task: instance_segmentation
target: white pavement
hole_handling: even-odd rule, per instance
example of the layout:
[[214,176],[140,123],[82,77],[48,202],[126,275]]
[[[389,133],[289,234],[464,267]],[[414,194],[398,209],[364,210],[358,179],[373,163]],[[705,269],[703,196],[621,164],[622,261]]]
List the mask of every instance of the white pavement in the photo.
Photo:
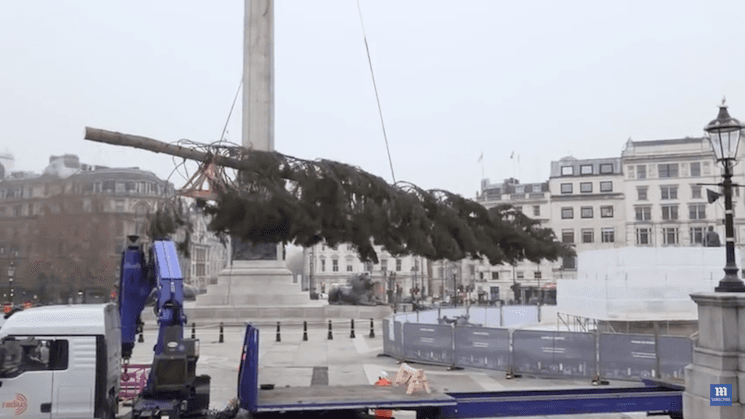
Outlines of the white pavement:
[[[385,371],[393,378],[399,366],[393,358],[376,356],[382,352],[382,321],[375,320],[375,338],[369,338],[369,321],[356,325],[355,338],[350,338],[349,320],[343,323],[341,319],[334,321],[333,340],[327,340],[327,326],[315,323],[309,326],[307,342],[302,340],[302,320],[284,326],[281,330],[281,342],[276,342],[276,325],[261,326],[259,384],[273,384],[277,387],[290,386],[304,387],[310,385],[314,367],[328,367],[328,386],[374,384],[380,371]],[[200,339],[200,357],[196,373],[211,375],[211,408],[222,410],[230,400],[237,397],[237,375],[245,327],[234,327],[224,328],[224,343],[218,343],[219,331],[217,327],[196,328],[196,337]],[[449,371],[444,367],[427,365],[415,365],[425,370],[430,385],[444,391],[492,391],[504,389],[550,389],[575,387],[590,387],[589,380],[546,379],[525,377],[518,379],[506,380],[504,372],[472,369]],[[152,360],[152,350],[157,332],[148,321],[144,335],[145,343],[136,344],[131,364],[149,364]],[[523,417],[530,419],[545,418],[622,419],[647,417],[645,413],[624,414],[540,416]],[[612,386],[634,386],[639,384],[619,381],[613,381]],[[416,417],[412,412],[397,412],[396,417]],[[187,338],[192,330],[188,328],[184,331]]]

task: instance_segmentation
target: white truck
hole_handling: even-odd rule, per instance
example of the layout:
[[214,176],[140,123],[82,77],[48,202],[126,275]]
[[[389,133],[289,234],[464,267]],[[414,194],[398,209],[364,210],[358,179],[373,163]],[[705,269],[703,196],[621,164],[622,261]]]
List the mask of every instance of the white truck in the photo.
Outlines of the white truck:
[[121,368],[121,329],[118,309],[115,304],[97,304],[93,305],[67,305],[38,307],[13,313],[0,327],[0,418],[40,418],[51,419],[74,418],[92,418],[113,419],[117,413]]

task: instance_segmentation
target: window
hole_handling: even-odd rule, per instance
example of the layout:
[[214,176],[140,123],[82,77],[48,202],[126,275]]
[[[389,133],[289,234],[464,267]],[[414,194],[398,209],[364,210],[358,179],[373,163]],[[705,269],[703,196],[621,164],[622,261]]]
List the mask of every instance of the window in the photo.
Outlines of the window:
[[613,216],[613,206],[601,206],[600,209],[602,218],[612,218]]
[[524,272],[522,271],[517,271],[516,273],[517,279],[524,279]]
[[573,166],[562,166],[561,170],[561,174],[565,176],[572,175],[574,174]]
[[663,236],[663,245],[678,245],[678,228],[662,228]]
[[705,235],[705,231],[704,227],[691,227],[690,232],[691,244],[703,244]]
[[354,249],[353,245],[351,244],[346,244],[346,250],[349,251],[353,251]]
[[664,205],[660,208],[662,209],[662,219],[665,220],[677,220],[678,218],[678,206],[676,205]]
[[647,177],[646,174],[646,165],[637,165],[636,168],[636,174],[638,179],[644,179]]
[[542,279],[542,275],[541,271],[534,271],[534,279]]
[[534,205],[533,208],[533,216],[540,216],[540,206],[538,205]]
[[525,193],[525,189],[524,185],[516,185],[515,188],[515,193],[517,194],[521,194]]
[[610,243],[614,242],[614,228],[602,228],[601,231],[601,241],[604,243]]
[[371,273],[373,272],[373,263],[371,262],[366,262],[365,265],[365,271]]
[[203,248],[196,248],[194,255],[195,255],[194,262],[194,273],[196,277],[204,277],[208,274],[206,273],[207,253],[207,249]]
[[581,207],[581,218],[593,218],[593,207]]
[[68,368],[69,348],[67,340],[53,340],[45,338],[29,338],[6,341],[10,354],[16,353],[18,364],[16,368],[8,368],[0,373],[0,378],[13,378],[27,371],[64,370]]
[[689,205],[689,218],[692,220],[701,219],[705,219],[706,217],[706,205],[704,204],[692,204],[694,205]]
[[701,186],[691,185],[691,194],[692,198],[701,198],[702,196],[702,188]]
[[639,228],[637,229],[636,230],[636,244],[639,245],[651,245],[651,229],[649,228]]
[[321,272],[325,272],[326,268],[326,260],[324,259],[322,259],[320,260],[321,264]]
[[639,221],[647,221],[651,220],[651,206],[640,206],[635,208],[636,220]]
[[676,163],[674,164],[658,164],[658,168],[659,178],[669,178],[678,177],[678,164]]
[[580,183],[580,189],[581,193],[591,193],[592,191],[592,183],[590,182],[584,182]]
[[592,229],[582,229],[581,233],[582,235],[582,243],[593,243],[594,239],[594,230]]
[[574,230],[570,229],[564,229],[566,230],[562,230],[562,243],[569,244],[573,244],[574,242]]
[[580,174],[585,175],[589,175],[593,174],[593,166],[591,165],[581,165],[580,168]]
[[561,210],[562,219],[573,219],[573,208],[571,207],[563,207]]
[[677,195],[677,186],[661,186],[661,199],[666,200],[673,200],[678,198]]
[[604,181],[600,182],[600,192],[612,192],[613,188],[612,187],[612,182],[610,181]]
[[115,208],[116,212],[124,212],[125,206],[125,201],[122,199],[117,199],[115,202]]
[[387,271],[388,269],[388,261],[387,259],[383,259],[380,261],[381,265],[381,271]]
[[571,257],[564,257],[562,260],[562,268],[565,269],[569,269],[571,270],[576,269],[576,259],[577,258],[569,256]]
[[492,280],[499,280],[499,272],[492,272],[491,275]]
[[603,174],[609,174],[613,173],[613,164],[609,163],[604,163],[606,164],[600,164],[600,173]]
[[402,260],[397,258],[396,261],[396,271],[399,272],[402,270]]
[[332,259],[332,271],[334,272],[338,272],[339,270],[339,268],[338,259]]
[[346,267],[346,271],[349,272],[353,272],[353,266],[349,264],[347,264]]
[[648,199],[647,190],[648,192],[648,187],[637,187],[637,190],[638,200],[646,200]]
[[571,183],[562,183],[561,186],[561,193],[564,194],[570,194],[573,192],[573,188]]
[[691,177],[700,177],[701,175],[701,166],[700,162],[694,162],[690,163],[690,173]]

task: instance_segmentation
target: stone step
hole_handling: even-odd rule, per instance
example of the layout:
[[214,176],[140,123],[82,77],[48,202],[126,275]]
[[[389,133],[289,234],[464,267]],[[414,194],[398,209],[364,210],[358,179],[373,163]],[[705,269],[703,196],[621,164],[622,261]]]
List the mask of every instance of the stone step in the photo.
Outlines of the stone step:
[[257,295],[245,293],[235,293],[231,292],[230,294],[218,294],[212,295],[208,294],[204,294],[197,296],[197,306],[270,306],[293,306],[302,305],[306,303],[316,306],[320,306],[320,304],[312,304],[313,302],[305,292],[296,292],[292,294],[263,294]]

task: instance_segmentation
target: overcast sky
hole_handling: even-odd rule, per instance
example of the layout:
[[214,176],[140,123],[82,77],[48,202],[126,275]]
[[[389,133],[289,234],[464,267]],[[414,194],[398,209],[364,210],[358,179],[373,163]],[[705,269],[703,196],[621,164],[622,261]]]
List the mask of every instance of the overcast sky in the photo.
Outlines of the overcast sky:
[[[745,7],[742,1],[449,1],[360,0],[397,181],[407,180],[427,189],[442,188],[473,198],[483,176],[479,156],[483,153],[483,175],[496,181],[515,175],[523,182],[547,181],[551,162],[569,154],[579,158],[618,157],[628,137],[639,140],[701,136],[703,126],[716,117],[718,104],[726,94],[732,116],[745,120]],[[48,1],[2,0],[0,12],[0,150],[14,153],[17,170],[42,171],[51,154],[74,153],[85,163],[147,169],[166,179],[175,167],[171,158],[145,151],[91,143],[83,139],[85,126],[147,136],[168,142],[184,139],[207,142],[219,140],[242,74],[243,1]],[[366,55],[356,0],[280,0],[275,3],[276,150],[305,159],[326,158],[351,164],[392,181]],[[241,143],[241,99],[228,125],[227,139]],[[184,183],[180,175],[171,176],[175,184]]]

